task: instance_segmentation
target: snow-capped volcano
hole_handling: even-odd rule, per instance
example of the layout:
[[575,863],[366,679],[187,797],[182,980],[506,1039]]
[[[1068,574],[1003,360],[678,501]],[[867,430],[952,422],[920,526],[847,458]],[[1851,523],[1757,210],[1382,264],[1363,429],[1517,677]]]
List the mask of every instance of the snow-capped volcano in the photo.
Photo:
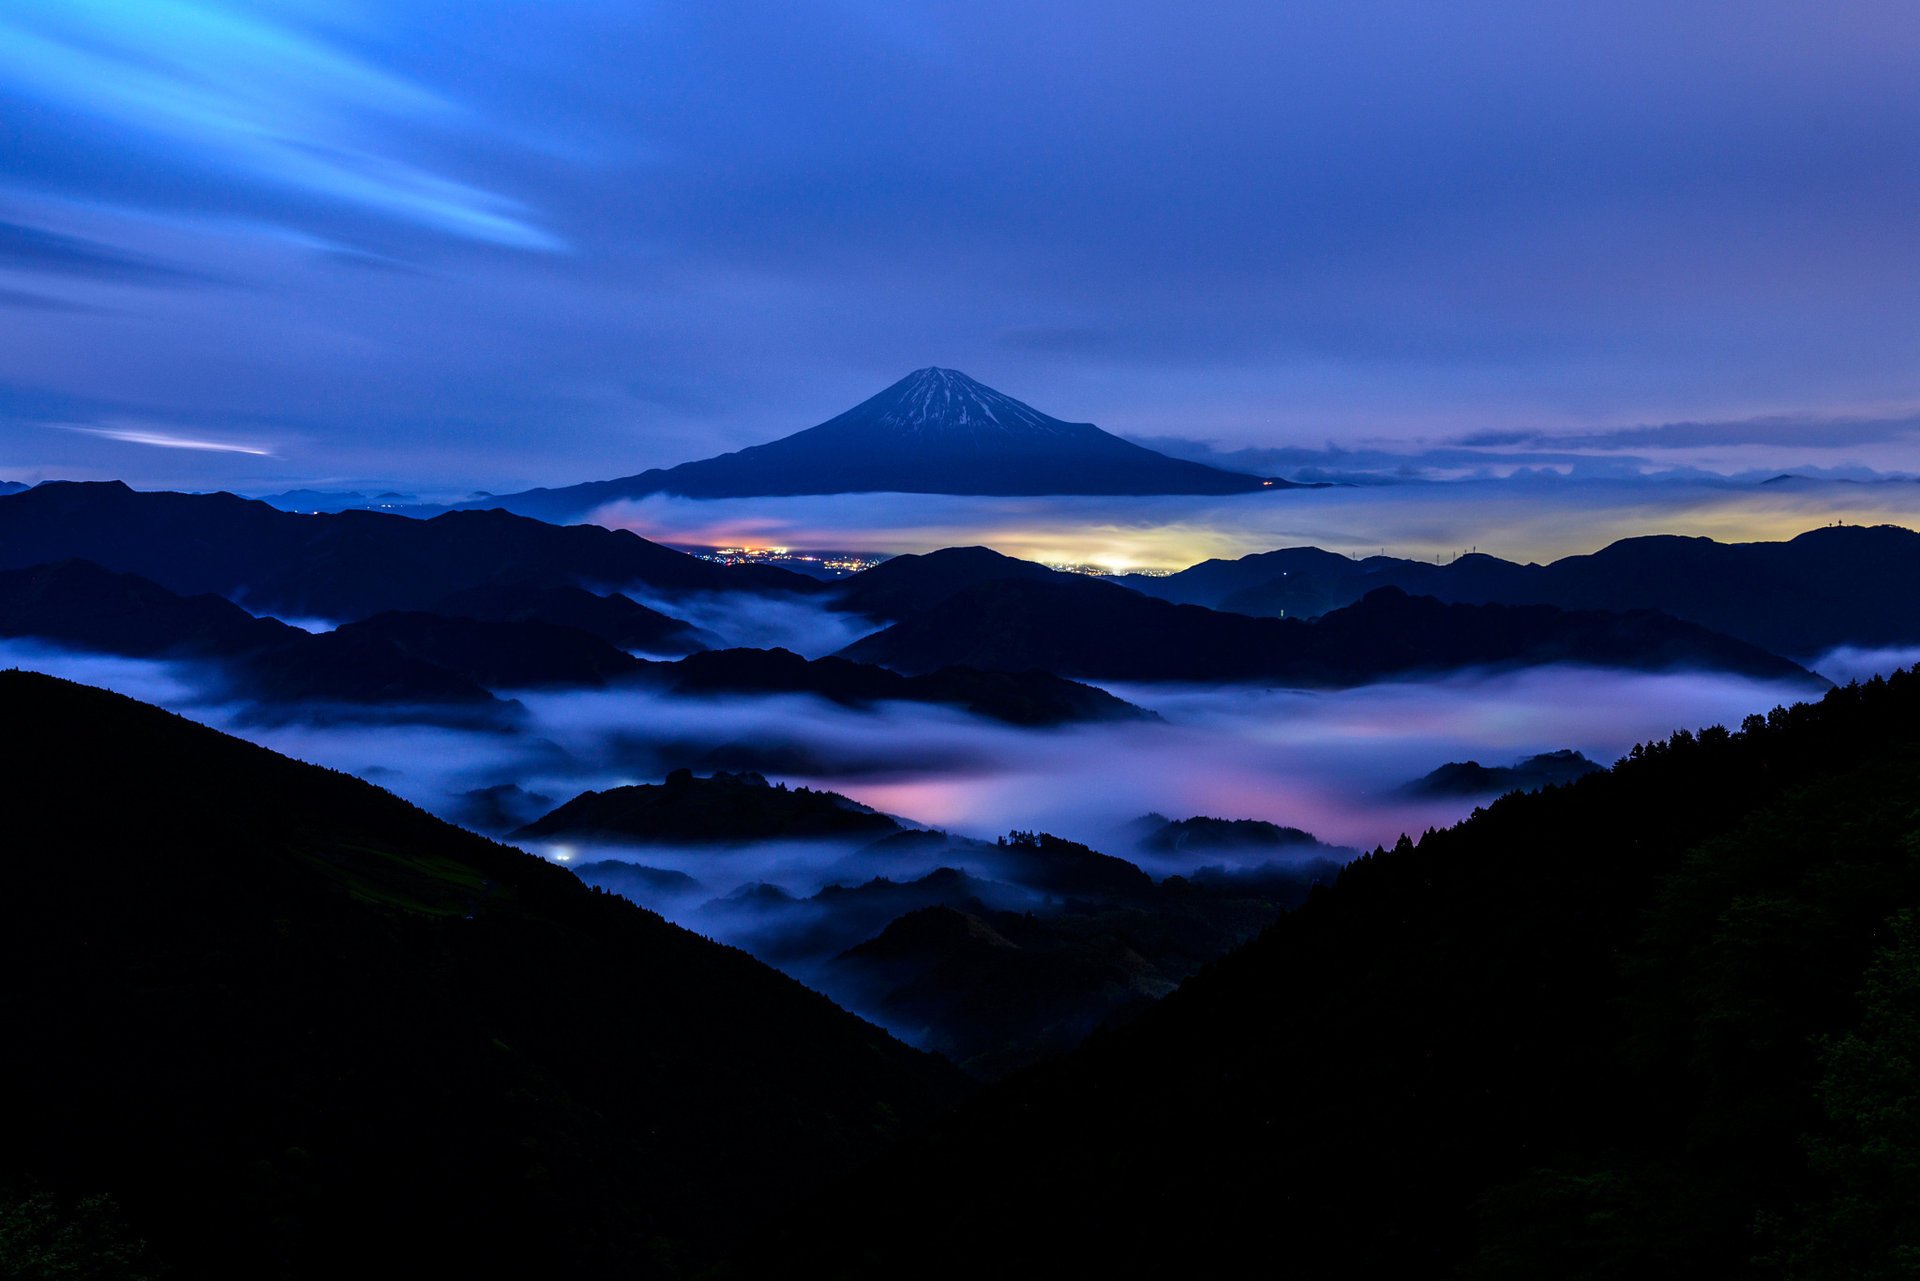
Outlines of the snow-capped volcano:
[[898,430],[936,434],[959,432],[1041,433],[1055,434],[1073,427],[956,371],[931,366],[914,373],[821,427],[852,421]]
[[1287,482],[1230,472],[1167,456],[1116,437],[1090,424],[1059,420],[955,370],[931,367],[917,371],[832,419],[786,437],[724,455],[622,478],[489,500],[488,504],[547,518],[583,513],[612,500],[660,493],[699,497],[750,497],[885,491],[974,495],[1223,494],[1290,487]]

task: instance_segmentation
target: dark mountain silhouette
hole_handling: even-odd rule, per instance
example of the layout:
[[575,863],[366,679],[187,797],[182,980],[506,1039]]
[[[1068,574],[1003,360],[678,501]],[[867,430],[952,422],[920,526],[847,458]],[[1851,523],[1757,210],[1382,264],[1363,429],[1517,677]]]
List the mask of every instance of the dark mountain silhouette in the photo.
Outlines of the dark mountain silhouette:
[[1412,672],[1564,662],[1649,670],[1694,667],[1812,683],[1804,669],[1753,646],[1650,611],[1621,614],[1563,611],[1550,606],[1450,605],[1387,588],[1314,621],[1256,618],[1156,600],[1108,583],[1064,574],[1056,580],[1006,579],[978,583],[842,650],[842,656],[911,673],[953,665],[995,670],[1041,669],[1084,680],[1272,681],[1301,686],[1345,686]]
[[1154,715],[1099,689],[1040,672],[992,672],[954,666],[918,676],[904,676],[885,668],[832,657],[810,661],[785,649],[708,651],[668,664],[650,664],[648,678],[680,693],[809,693],[855,707],[892,700],[952,705],[980,715],[1020,725],[1047,726],[1070,723],[1154,719]]
[[1237,1276],[1250,1258],[1273,1257],[1295,1276],[1854,1278],[1904,1275],[1920,1236],[1920,1129],[1912,1083],[1920,1055],[1920,866],[1914,839],[1920,796],[1920,677],[1906,673],[1725,729],[1678,734],[1565,787],[1504,797],[1459,826],[1362,858],[1261,936],[1117,1030],[976,1100],[809,1207],[739,1265],[740,1275],[803,1274],[828,1264],[840,1278],[984,1276],[1015,1260],[1027,1276]]
[[10,481],[0,481],[0,496],[20,492],[29,487],[23,483]]
[[661,493],[707,498],[889,491],[923,493],[997,495],[1098,494],[1227,494],[1290,486],[1289,482],[1260,478],[1175,459],[1113,436],[1090,424],[1058,420],[952,369],[922,368],[836,418],[787,437],[720,456],[618,479],[488,498],[486,504],[545,518],[572,518],[609,502]]
[[283,510],[305,513],[330,513],[348,510],[391,510],[410,507],[422,502],[418,495],[393,491],[371,493],[363,491],[327,491],[305,488],[255,496],[258,500]]
[[1384,585],[1459,603],[1549,604],[1581,610],[1655,609],[1796,658],[1809,658],[1840,645],[1893,646],[1920,643],[1920,597],[1909,586],[1920,578],[1920,534],[1894,526],[1838,526],[1811,530],[1788,541],[1724,544],[1698,537],[1658,536],[1621,540],[1593,554],[1564,558],[1547,565],[1520,565],[1485,555],[1466,555],[1444,566],[1380,556],[1357,560],[1312,548],[1285,549],[1229,561],[1210,561],[1167,577],[1127,576],[1121,583],[1164,599],[1265,616],[1311,617],[1345,605]]
[[[925,1048],[936,1049],[983,1079],[996,1079],[1073,1048],[1097,1027],[1127,1018],[1272,922],[1278,913],[1303,901],[1314,883],[1332,879],[1338,867],[1327,860],[1256,876],[1152,879],[1133,864],[1049,834],[1016,832],[996,843],[955,842],[952,851],[967,867],[992,878],[986,886],[954,872],[936,895],[921,891],[933,878],[898,886],[892,907],[910,908],[865,942],[849,947],[811,975],[834,998]],[[873,847],[903,849],[942,834],[902,833]],[[1010,900],[1008,888],[1039,895],[1039,902]]]
[[302,516],[228,494],[138,493],[119,483],[50,482],[0,499],[0,570],[80,557],[117,571],[136,573],[185,596],[214,592],[267,612],[350,621],[386,611],[429,609],[450,597],[484,587],[622,587],[639,584],[664,594],[736,590],[815,591],[814,581],[766,566],[721,566],[657,545],[630,533],[593,526],[559,527],[497,511],[451,512],[427,521],[370,511]]
[[[1327,859],[1232,874],[1210,868],[1191,880],[1175,877],[1157,883],[1136,865],[1051,835],[1019,832],[992,843],[917,828],[893,832],[848,858],[887,871],[827,886],[806,897],[765,882],[737,887],[695,909],[708,918],[725,918],[740,945],[915,1044],[940,1051],[975,1075],[991,1080],[1070,1049],[1094,1027],[1127,1014],[1253,935],[1338,870]],[[703,887],[683,873],[602,860],[578,867],[581,878],[647,905],[685,910]],[[897,946],[906,938],[927,942],[912,921],[930,909],[954,912],[1012,941],[1020,953]],[[945,862],[918,876],[894,869]],[[764,796],[748,796],[746,806],[766,807]],[[723,799],[725,790],[714,787],[705,800]],[[713,830],[710,810],[697,831]]]
[[[234,695],[257,699],[370,704],[491,703],[490,690],[603,687],[620,682],[645,683],[681,693],[804,693],[856,707],[892,700],[940,704],[1025,727],[1153,718],[1152,714],[1093,687],[1038,672],[1006,673],[954,668],[914,677],[842,659],[807,660],[786,650],[728,650],[698,653],[674,662],[640,660],[589,631],[542,621],[481,619],[416,612],[389,612],[318,634],[257,617],[217,594],[182,597],[135,575],[112,573],[86,561],[0,572],[0,636],[28,637],[84,649],[131,656],[199,659],[215,664]],[[562,599],[577,589],[552,589]]]
[[1076,899],[1130,901],[1150,896],[1154,890],[1153,879],[1133,863],[1100,852],[1082,844],[1041,832],[1016,831],[997,841],[994,847],[982,850],[980,862],[995,878],[1012,881],[1047,895]]
[[523,583],[492,583],[453,593],[422,607],[433,614],[501,622],[536,622],[572,628],[589,633],[624,650],[637,650],[654,654],[685,654],[707,647],[699,628],[639,603],[616,591],[604,595],[575,586],[536,586]]
[[338,627],[332,636],[373,640],[387,645],[415,660],[437,666],[490,689],[557,687],[598,687],[645,672],[651,666],[595,635],[574,628],[533,621],[492,621],[415,612],[390,612]]
[[915,1041],[987,1080],[999,1079],[1030,1063],[1070,1050],[1100,1025],[1128,1018],[1173,990],[1177,982],[1136,949],[1122,931],[1084,917],[1042,918],[1020,912],[997,912],[978,903],[924,907],[898,917],[874,938],[843,952],[830,967],[828,981],[844,1003],[896,1028],[921,1030]]
[[[971,1073],[992,1080],[1070,1049],[1101,1023],[1123,1018],[1263,928],[1338,869],[1327,860],[1249,875],[1155,881],[1136,865],[1049,834],[1020,832],[990,843],[924,829],[896,832],[866,847],[860,858],[884,866],[906,860],[953,860],[919,877],[882,876],[827,887],[804,898],[767,884],[746,886],[705,905],[709,913],[749,907],[752,923],[741,944],[912,1043],[944,1053]],[[625,872],[613,872],[638,903],[684,901],[684,885],[639,883]]]
[[1355,558],[1314,547],[1297,547],[1252,554],[1235,560],[1211,559],[1167,575],[1125,574],[1111,580],[1151,596],[1175,602],[1261,616],[1310,618],[1354,601],[1379,586],[1411,586],[1398,575],[1415,575],[1438,567],[1387,556]]
[[587,884],[618,894],[644,906],[658,898],[676,898],[700,892],[702,885],[697,879],[683,872],[615,860],[599,860],[573,866],[573,871]]
[[783,839],[805,839],[889,832],[899,829],[899,821],[831,792],[774,785],[755,773],[722,773],[701,779],[682,769],[669,775],[663,783],[636,785],[583,793],[514,833],[514,839],[565,838],[641,843],[721,843]]
[[551,809],[555,799],[542,793],[528,791],[515,783],[501,783],[468,791],[459,798],[457,806],[447,817],[472,830],[491,835],[502,835],[521,826]]
[[70,560],[23,569],[0,570],[0,633],[13,637],[30,637],[88,650],[139,657],[235,655],[288,643],[307,633],[274,620],[257,618],[220,596],[211,594],[183,597],[134,574],[115,573],[85,560]]
[[756,956],[808,977],[818,987],[817,964],[875,935],[901,915],[930,906],[979,906],[984,902],[1001,907],[1025,907],[1034,900],[1029,892],[1010,884],[985,880],[957,868],[941,867],[915,879],[897,880],[883,876],[860,882],[828,885],[810,896],[763,897],[768,887],[753,887],[760,898],[752,929],[742,944]]
[[0,1202],[38,1186],[57,1204],[105,1194],[175,1276],[315,1278],[354,1275],[615,1277],[674,1275],[829,1171],[845,1171],[958,1095],[959,1077],[739,952],[711,944],[533,857],[458,830],[361,781],[284,758],[118,696],[28,673],[0,672],[0,706],[17,751],[0,783],[9,835],[0,865],[0,991],[10,1051],[0,1056],[0,1086],[14,1102],[0,1154]]
[[1530,790],[1545,786],[1566,783],[1603,767],[1577,751],[1563,749],[1526,758],[1510,766],[1486,766],[1476,761],[1450,762],[1407,784],[1402,790],[1411,795],[1494,795],[1517,789]]
[[271,619],[256,618],[219,595],[182,597],[136,575],[115,573],[85,561],[69,561],[22,570],[0,571],[0,635],[31,638],[74,648],[130,656],[203,660],[214,665],[230,694],[270,702],[344,703],[399,708],[431,704],[499,707],[487,690],[461,674],[414,657],[376,635],[337,633],[314,635]]
[[844,580],[831,596],[838,608],[880,619],[901,620],[933,607],[959,591],[984,583],[1006,581],[1057,582],[1070,580],[1070,575],[977,546],[944,549],[930,553],[896,556]]
[[1129,824],[1130,834],[1142,849],[1168,854],[1269,853],[1352,856],[1356,851],[1329,845],[1305,830],[1258,820],[1230,820],[1214,817],[1195,817],[1175,821],[1158,814],[1149,814]]

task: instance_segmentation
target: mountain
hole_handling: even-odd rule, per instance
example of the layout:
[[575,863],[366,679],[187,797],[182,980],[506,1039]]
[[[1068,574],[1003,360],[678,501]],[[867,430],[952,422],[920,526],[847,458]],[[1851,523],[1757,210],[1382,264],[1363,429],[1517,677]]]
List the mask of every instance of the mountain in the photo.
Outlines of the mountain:
[[917,1041],[987,1080],[1001,1079],[1018,1068],[1071,1049],[1101,1024],[1132,1016],[1173,990],[1178,983],[1135,948],[1122,929],[1081,917],[1039,919],[1030,913],[994,911],[975,903],[924,907],[896,918],[877,935],[834,958],[827,980],[845,1003],[893,1027],[920,1029]]
[[262,612],[343,621],[388,611],[429,609],[455,594],[506,585],[524,588],[637,586],[666,595],[734,591],[815,592],[814,581],[766,566],[728,566],[707,562],[624,532],[593,526],[555,526],[498,511],[461,511],[422,520],[384,513],[296,514],[232,495],[137,492],[119,483],[48,482],[0,499],[0,570],[77,558],[139,575],[185,596],[211,592],[237,599]]
[[492,621],[416,612],[390,612],[338,627],[330,635],[380,642],[415,660],[448,670],[488,689],[526,689],[548,687],[599,687],[643,673],[651,666],[588,631],[538,621]]
[[888,833],[901,828],[896,820],[832,792],[772,785],[755,773],[720,773],[703,779],[679,769],[659,784],[634,785],[583,793],[512,834],[514,839],[587,839],[639,843],[722,843]]
[[1246,475],[1169,457],[1084,424],[1058,420],[954,370],[931,367],[914,372],[859,405],[819,425],[775,441],[723,455],[617,479],[490,498],[484,504],[544,518],[575,518],[606,503],[660,493],[706,498],[873,492],[991,495],[1150,494],[1227,494],[1293,487],[1289,482]]
[[16,1228],[21,1197],[90,1235],[92,1208],[111,1204],[174,1276],[324,1278],[365,1272],[425,1276],[677,1277],[826,1173],[848,1170],[961,1094],[962,1079],[748,957],[685,932],[534,857],[456,829],[357,779],[293,761],[120,696],[29,673],[0,672],[0,713],[16,746],[0,784],[8,834],[0,864],[0,995],[10,1052],[0,1056],[0,1086],[13,1101],[0,1154],[0,1232]]
[[951,667],[908,677],[882,667],[834,657],[809,660],[785,650],[732,649],[703,652],[674,662],[647,665],[648,679],[680,694],[747,693],[807,693],[856,707],[897,700],[951,705],[975,714],[1019,725],[1037,727],[1079,723],[1158,719],[1155,715],[1102,690],[1039,671],[1003,672]]
[[615,860],[599,860],[577,865],[572,869],[587,884],[618,894],[644,906],[658,898],[674,898],[699,893],[701,883],[686,873]]
[[899,621],[939,604],[958,591],[984,583],[1008,581],[1055,583],[1072,582],[1071,576],[1039,564],[1011,557],[982,546],[946,548],[926,554],[908,554],[892,557],[841,582],[829,596],[838,609],[871,617]]
[[[1338,870],[1325,860],[1247,875],[1154,880],[1134,864],[1051,835],[1017,832],[995,843],[907,829],[850,851],[846,866],[936,867],[920,876],[889,876],[831,884],[804,898],[767,883],[749,883],[697,907],[689,922],[724,919],[738,944],[919,1047],[937,1050],[982,1079],[993,1079],[1070,1049],[1101,1023],[1127,1015],[1261,930]],[[577,868],[582,878],[647,904],[686,910],[699,887],[682,873],[601,861]],[[727,862],[695,867],[701,876],[726,875]]]
[[1167,577],[1126,576],[1118,582],[1167,600],[1265,616],[1312,617],[1343,606],[1384,585],[1463,603],[1543,604],[1586,610],[1654,609],[1789,656],[1806,659],[1839,646],[1899,646],[1920,643],[1920,597],[1909,586],[1920,579],[1920,533],[1894,526],[1847,526],[1813,529],[1787,541],[1725,544],[1705,538],[1664,535],[1620,540],[1595,553],[1564,558],[1546,565],[1521,565],[1482,554],[1466,555],[1443,566],[1382,556],[1357,560],[1313,548],[1296,548],[1201,564]]
[[0,573],[0,636],[32,639],[77,649],[135,657],[204,661],[217,675],[218,693],[274,703],[355,704],[393,710],[435,705],[487,712],[506,711],[475,679],[411,654],[377,634],[342,630],[316,635],[271,619],[256,618],[224,598],[210,593],[185,598],[136,575],[115,573],[85,561],[69,561]]
[[423,606],[428,613],[498,622],[538,622],[586,631],[621,649],[656,654],[684,654],[705,648],[706,640],[697,628],[686,622],[645,606],[618,592],[599,594],[574,585],[542,586],[511,582],[485,584],[455,592]]
[[735,1275],[926,1276],[1223,1276],[1259,1267],[1301,1277],[1808,1278],[1905,1277],[1920,1241],[1920,857],[1920,676],[1904,673],[1724,729],[1678,734],[1564,788],[1506,796],[1456,827],[1364,857],[1261,935],[1122,1027],[971,1102],[846,1183],[829,1189],[742,1260]]
[[1310,855],[1344,860],[1358,854],[1355,850],[1330,845],[1302,829],[1259,820],[1236,820],[1199,816],[1175,821],[1157,813],[1144,816],[1128,825],[1129,834],[1142,849],[1164,854],[1204,855],[1211,854],[1263,854]]
[[1401,790],[1410,795],[1495,795],[1518,789],[1529,790],[1550,785],[1566,783],[1603,767],[1576,751],[1564,749],[1525,758],[1511,766],[1486,766],[1476,761],[1448,762],[1424,776],[1405,785]]
[[1622,614],[1564,611],[1553,607],[1445,604],[1387,587],[1316,620],[1257,618],[1157,600],[1109,583],[1062,574],[1053,580],[1005,579],[977,583],[840,651],[842,656],[914,673],[946,666],[1021,671],[1035,668],[1078,679],[1161,681],[1268,681],[1303,687],[1363,684],[1386,676],[1472,667],[1505,667],[1558,662],[1648,670],[1700,668],[1813,684],[1806,670],[1753,646],[1650,611]]
[[[128,656],[201,660],[215,667],[234,696],[282,702],[306,701],[368,704],[496,703],[488,691],[643,684],[681,694],[809,694],[858,708],[895,700],[948,706],[1022,727],[1155,719],[1153,714],[1098,689],[1040,672],[1006,673],[952,668],[914,677],[839,658],[809,660],[783,649],[706,651],[672,662],[638,659],[592,631],[531,618],[489,619],[421,612],[388,612],[314,635],[273,619],[256,618],[220,595],[181,596],[136,575],[113,573],[83,560],[0,572],[0,635]],[[645,607],[572,588],[486,590],[465,597],[510,606],[488,612],[586,616],[617,628]]]

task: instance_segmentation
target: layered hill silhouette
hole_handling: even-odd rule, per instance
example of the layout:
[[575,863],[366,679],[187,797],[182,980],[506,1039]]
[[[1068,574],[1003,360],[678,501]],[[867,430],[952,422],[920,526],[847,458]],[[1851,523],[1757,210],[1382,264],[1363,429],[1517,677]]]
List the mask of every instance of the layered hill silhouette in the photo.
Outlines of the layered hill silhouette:
[[0,672],[0,707],[21,751],[0,780],[9,836],[0,867],[0,992],[12,1052],[0,1056],[0,1086],[15,1101],[0,1162],[0,1200],[34,1189],[53,1212],[106,1196],[174,1276],[332,1278],[367,1269],[414,1275],[603,1277],[676,1274],[829,1170],[845,1170],[959,1095],[960,1078],[741,953],[709,943],[531,856],[452,828],[368,784],[293,761],[119,696],[28,673]]
[[[433,610],[450,600],[451,608],[493,617],[518,615],[557,623],[567,602],[541,601],[540,593],[555,588],[640,586],[666,595],[737,590],[813,592],[813,581],[768,566],[713,564],[624,532],[593,526],[556,526],[499,511],[450,512],[427,521],[373,511],[299,515],[229,494],[137,492],[117,482],[49,482],[0,499],[0,570],[83,558],[117,571],[138,574],[183,595],[218,593],[265,612],[345,621],[396,610]],[[530,602],[518,608],[489,593],[510,589],[525,594]],[[635,616],[618,602],[593,608]]]
[[1920,534],[1895,526],[1834,526],[1809,531],[1787,541],[1725,544],[1705,538],[1664,535],[1624,539],[1592,554],[1525,566],[1478,553],[1441,565],[1381,556],[1354,559],[1310,547],[1260,553],[1232,561],[1213,560],[1165,577],[1131,575],[1117,580],[1141,592],[1169,600],[1248,614],[1310,618],[1352,603],[1383,585],[1454,602],[1552,605],[1583,610],[1655,609],[1793,657],[1808,658],[1840,645],[1893,646],[1920,643],[1920,597],[1910,587],[1920,579]]
[[950,667],[907,677],[883,667],[833,657],[809,660],[785,650],[729,649],[696,654],[672,663],[653,663],[646,668],[647,678],[680,694],[807,693],[856,707],[889,701],[905,701],[952,705],[977,715],[1025,726],[1158,719],[1151,713],[1095,687],[1034,670],[1012,672]]
[[1359,851],[1329,845],[1303,829],[1257,820],[1198,816],[1176,821],[1154,812],[1130,823],[1128,835],[1144,850],[1165,854],[1246,856],[1256,854],[1292,858],[1303,856],[1337,858],[1343,861]]
[[[858,708],[893,701],[944,705],[1024,727],[1152,718],[1152,714],[1096,688],[1038,672],[1011,673],[952,668],[914,677],[838,658],[810,660],[782,649],[707,651],[673,661],[639,659],[595,632],[531,617],[487,618],[420,612],[387,612],[316,634],[248,612],[214,593],[185,598],[136,575],[115,573],[81,560],[0,573],[0,637],[29,638],[76,649],[138,657],[199,660],[216,669],[221,693],[267,702],[388,706],[396,715],[425,704],[491,704],[504,711],[490,691],[645,686],[683,694],[806,694]],[[554,614],[567,617],[579,599],[601,603],[581,610],[614,630],[632,616],[618,597],[600,597],[579,589],[553,588],[534,593],[533,602],[558,602]],[[528,600],[516,590],[487,591],[493,600]]]
[[83,650],[134,657],[197,660],[215,669],[220,693],[269,703],[352,704],[398,712],[430,705],[490,712],[504,710],[479,680],[414,654],[378,633],[348,629],[315,635],[272,619],[257,618],[213,593],[184,598],[136,575],[115,573],[85,561],[68,561],[24,570],[0,571],[0,636],[32,639]]
[[691,624],[641,604],[618,592],[601,594],[573,585],[536,586],[518,582],[499,582],[456,591],[431,602],[429,611],[444,616],[470,618],[494,622],[525,622],[549,624],[587,632],[623,650],[662,654],[679,654],[703,649],[709,639]]
[[[972,582],[844,649],[841,656],[913,672],[949,666],[1018,671],[1036,668],[1079,679],[1161,681],[1270,681],[1299,686],[1352,686],[1389,676],[1472,667],[1502,667],[1561,662],[1644,670],[1703,668],[1772,679],[1814,682],[1807,671],[1758,647],[1655,612],[1566,611],[1555,607],[1447,604],[1387,587],[1314,621],[1253,617],[1168,602],[1083,576],[1018,574]],[[919,558],[923,576],[935,570],[938,555]],[[897,583],[886,595],[899,599]]]
[[649,843],[724,843],[882,834],[899,830],[902,825],[895,819],[832,792],[770,784],[762,775],[744,772],[695,777],[690,770],[678,770],[658,784],[640,784],[583,793],[515,832],[514,839],[580,839]]
[[878,619],[898,621],[939,605],[959,591],[984,584],[1011,581],[1035,583],[1068,584],[1076,581],[1072,575],[979,546],[968,546],[892,557],[837,584],[828,594],[837,608]]
[[[682,778],[663,789],[620,789],[581,800],[597,809],[602,795],[621,810],[623,840],[628,844],[731,845],[747,830],[764,839],[838,840],[845,850],[843,867],[880,870],[801,895],[767,882],[750,882],[723,893],[726,862],[699,855],[672,869],[602,859],[577,866],[581,878],[650,905],[696,911],[691,921],[725,919],[739,944],[922,1048],[937,1050],[974,1075],[992,1080],[1071,1049],[1100,1024],[1129,1016],[1258,931],[1338,870],[1324,857],[1237,875],[1154,878],[1133,863],[1046,833],[1016,832],[991,843],[925,829],[897,829],[873,841],[878,816],[830,793],[771,788],[759,777]],[[604,841],[606,818],[595,816],[590,825],[559,834]],[[938,864],[919,876],[896,870]]]
[[1571,748],[1525,758],[1509,766],[1488,766],[1477,761],[1449,762],[1402,787],[1403,793],[1420,796],[1454,796],[1495,795],[1514,790],[1529,790],[1552,784],[1570,782],[1602,766]]
[[1121,439],[1090,424],[1058,420],[954,370],[931,367],[913,373],[837,417],[784,438],[723,455],[617,479],[488,498],[469,505],[497,507],[550,519],[574,519],[606,503],[660,493],[707,498],[874,492],[998,495],[1146,494],[1228,494],[1291,486],[1288,482],[1235,473],[1171,457]]
[[1903,1276],[1920,1241],[1920,1125],[1912,1086],[1920,1052],[1920,866],[1920,678],[1908,672],[1724,729],[1679,734],[1570,785],[1506,797],[1454,828],[1362,858],[1261,936],[1117,1030],[974,1101],[810,1207],[738,1265],[735,1275],[976,1276],[1016,1266],[1023,1275],[1235,1276],[1255,1257],[1297,1276],[1854,1278]]

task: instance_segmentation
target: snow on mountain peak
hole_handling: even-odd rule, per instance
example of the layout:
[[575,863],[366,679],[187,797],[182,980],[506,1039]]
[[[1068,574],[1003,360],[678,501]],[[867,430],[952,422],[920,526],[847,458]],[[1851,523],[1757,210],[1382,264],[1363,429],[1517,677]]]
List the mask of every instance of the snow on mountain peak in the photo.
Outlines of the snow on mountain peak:
[[966,431],[977,432],[997,430],[1008,433],[1056,433],[1067,425],[975,380],[960,371],[934,366],[915,371],[862,407],[871,409],[880,425],[904,431],[925,432]]

